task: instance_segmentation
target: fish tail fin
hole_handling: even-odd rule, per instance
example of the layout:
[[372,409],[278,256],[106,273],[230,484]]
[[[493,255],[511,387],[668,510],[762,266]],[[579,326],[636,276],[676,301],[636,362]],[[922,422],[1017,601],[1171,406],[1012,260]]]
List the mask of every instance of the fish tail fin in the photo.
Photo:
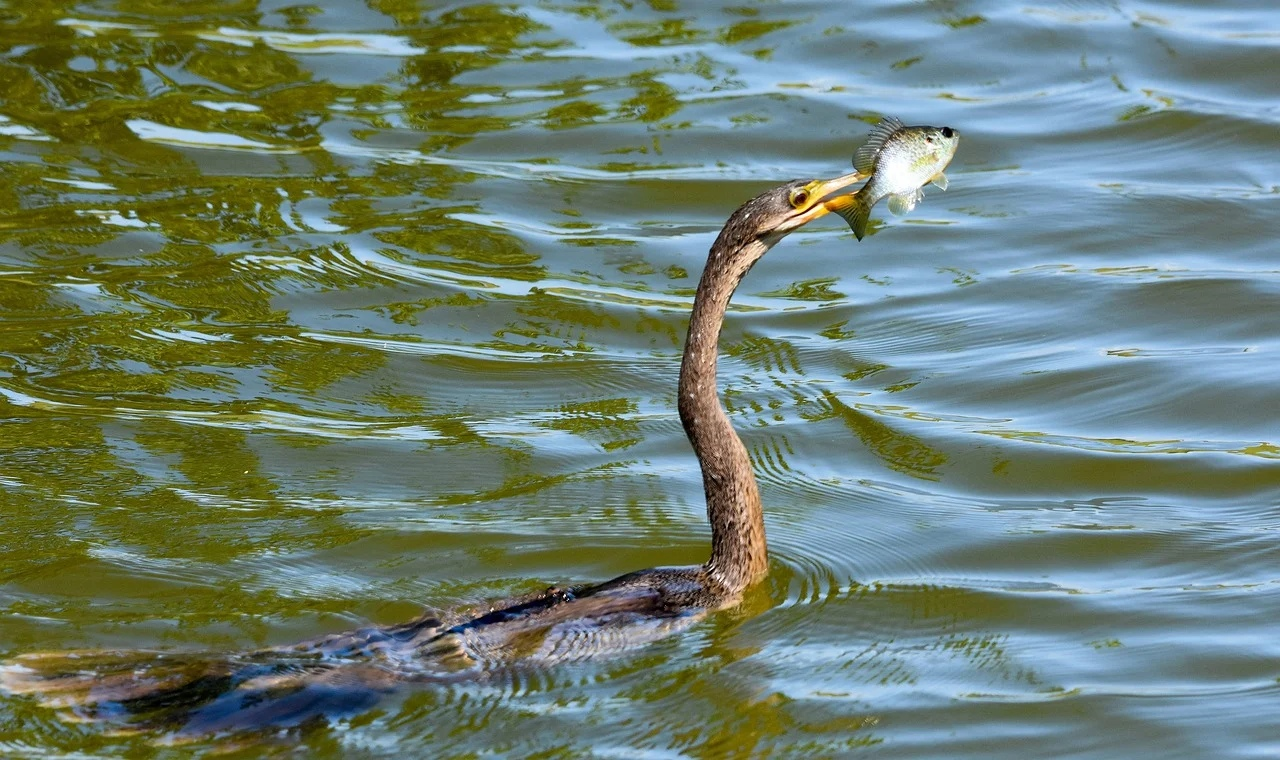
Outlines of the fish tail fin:
[[871,205],[866,202],[863,192],[860,191],[850,196],[842,196],[827,202],[827,209],[844,218],[859,241],[864,238],[868,227]]

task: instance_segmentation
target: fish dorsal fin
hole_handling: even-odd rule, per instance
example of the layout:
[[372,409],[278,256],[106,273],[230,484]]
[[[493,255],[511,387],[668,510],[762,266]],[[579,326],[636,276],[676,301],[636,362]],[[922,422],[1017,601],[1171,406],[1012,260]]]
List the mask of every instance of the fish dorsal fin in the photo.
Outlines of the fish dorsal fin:
[[917,188],[916,190],[902,194],[894,194],[889,196],[888,205],[889,210],[894,214],[899,216],[904,215],[914,209],[918,202],[923,199],[923,194],[921,190]]
[[865,174],[869,174],[874,171],[879,152],[893,134],[904,127],[901,121],[891,116],[885,116],[869,133],[868,140],[854,153],[854,168]]

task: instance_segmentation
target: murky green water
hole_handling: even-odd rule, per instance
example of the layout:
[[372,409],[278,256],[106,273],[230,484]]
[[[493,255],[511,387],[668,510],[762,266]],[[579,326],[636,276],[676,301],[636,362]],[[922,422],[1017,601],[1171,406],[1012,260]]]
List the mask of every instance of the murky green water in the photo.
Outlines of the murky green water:
[[[793,176],[834,177],[881,113],[962,130],[950,188],[858,244],[837,218],[796,233],[752,271],[726,327],[721,382],[760,476],[773,552],[772,579],[745,607],[629,657],[560,669],[502,685],[405,690],[370,713],[282,740],[314,756],[717,757],[1265,757],[1280,753],[1280,540],[1280,263],[1280,132],[1275,65],[1280,13],[1269,0],[1220,2],[904,3],[547,2],[523,5],[336,0],[307,4],[234,1],[34,3],[0,1],[0,520],[0,656],[59,648],[244,649],[652,566],[701,562],[708,550],[699,474],[674,412],[674,388],[687,310],[705,252],[728,213],[754,193]],[[0,755],[186,754],[58,719],[23,697],[0,700]]]

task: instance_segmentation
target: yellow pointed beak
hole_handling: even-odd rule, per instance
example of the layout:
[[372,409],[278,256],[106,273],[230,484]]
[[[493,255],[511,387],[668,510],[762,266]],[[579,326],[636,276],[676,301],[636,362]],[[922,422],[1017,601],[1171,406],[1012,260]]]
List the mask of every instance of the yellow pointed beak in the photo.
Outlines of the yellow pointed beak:
[[825,199],[855,183],[868,178],[869,176],[856,171],[835,178],[818,183],[813,193],[813,197],[819,199]]
[[[794,224],[788,226],[793,229],[808,223],[838,208],[840,199],[850,197],[838,195],[851,185],[868,178],[870,175],[856,171],[828,180],[816,181],[809,187],[812,203],[810,207],[799,213],[793,219]],[[830,206],[836,204],[835,208]]]

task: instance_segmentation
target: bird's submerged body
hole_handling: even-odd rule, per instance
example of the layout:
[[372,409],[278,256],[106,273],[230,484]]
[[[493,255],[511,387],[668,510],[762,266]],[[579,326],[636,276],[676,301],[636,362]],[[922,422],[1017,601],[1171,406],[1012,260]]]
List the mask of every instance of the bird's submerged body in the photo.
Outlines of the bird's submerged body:
[[363,711],[403,683],[483,682],[503,678],[516,671],[616,654],[670,636],[704,617],[713,607],[733,600],[710,590],[703,567],[649,569],[631,573],[597,585],[566,589],[555,588],[497,603],[489,609],[442,616],[426,615],[404,624],[364,628],[284,646],[231,655],[104,650],[38,653],[19,656],[0,667],[0,682],[9,693],[34,695],[72,720],[108,721],[123,729],[166,732],[173,738],[291,728],[319,719],[339,717]]

